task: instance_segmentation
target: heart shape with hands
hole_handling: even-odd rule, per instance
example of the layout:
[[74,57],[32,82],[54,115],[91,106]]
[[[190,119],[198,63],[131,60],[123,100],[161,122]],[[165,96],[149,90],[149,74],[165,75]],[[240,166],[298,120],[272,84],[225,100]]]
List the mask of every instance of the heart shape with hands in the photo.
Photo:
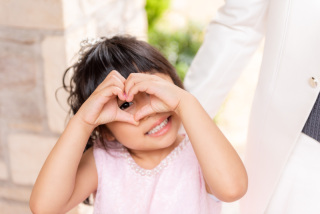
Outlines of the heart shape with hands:
[[[177,111],[182,96],[185,91],[174,84],[170,76],[162,73],[148,74],[150,73],[131,73],[126,80],[121,74],[114,70],[108,74],[108,75],[84,103],[79,110],[78,113],[85,123],[94,126],[109,123],[115,121],[120,121],[138,125],[140,120],[148,115],[156,113]],[[126,102],[132,102],[135,106],[135,96],[140,93],[148,94],[143,98],[148,98],[148,100],[143,100],[143,105],[133,111],[126,111],[126,109],[120,109],[119,102],[123,103]]]

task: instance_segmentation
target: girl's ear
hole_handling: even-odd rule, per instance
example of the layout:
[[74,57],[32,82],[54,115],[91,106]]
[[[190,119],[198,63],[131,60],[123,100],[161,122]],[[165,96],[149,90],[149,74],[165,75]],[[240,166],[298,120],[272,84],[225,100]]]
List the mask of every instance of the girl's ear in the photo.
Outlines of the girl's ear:
[[105,133],[105,138],[106,136],[107,141],[112,142],[110,141],[115,141],[116,139],[110,131],[109,133]]
[[104,135],[107,140],[107,141],[112,142],[110,141],[115,141],[116,139],[112,133],[109,129],[105,127],[104,130]]
[[110,130],[105,126],[99,126],[98,129],[101,134],[103,137],[104,138],[108,141],[111,142],[111,141],[115,141],[116,139]]

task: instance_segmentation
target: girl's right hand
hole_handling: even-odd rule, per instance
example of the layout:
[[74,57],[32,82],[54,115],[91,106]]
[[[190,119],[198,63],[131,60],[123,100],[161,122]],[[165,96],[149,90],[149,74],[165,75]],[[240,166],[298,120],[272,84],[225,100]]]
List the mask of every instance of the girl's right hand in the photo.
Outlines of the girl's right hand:
[[134,116],[131,114],[120,109],[118,105],[117,97],[121,100],[125,101],[126,97],[124,93],[124,86],[125,78],[121,74],[114,70],[108,74],[108,75],[104,80],[83,104],[78,111],[75,116],[79,118],[84,122],[94,128],[99,125],[109,123],[113,121],[121,121],[130,123],[136,125],[139,123],[134,120]]

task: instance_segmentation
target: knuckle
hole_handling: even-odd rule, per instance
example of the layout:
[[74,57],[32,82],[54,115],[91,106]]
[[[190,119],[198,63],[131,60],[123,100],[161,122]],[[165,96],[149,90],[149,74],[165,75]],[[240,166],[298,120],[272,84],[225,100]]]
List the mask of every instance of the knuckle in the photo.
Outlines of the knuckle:
[[118,79],[117,76],[113,75],[112,74],[110,78],[114,81],[116,81]]

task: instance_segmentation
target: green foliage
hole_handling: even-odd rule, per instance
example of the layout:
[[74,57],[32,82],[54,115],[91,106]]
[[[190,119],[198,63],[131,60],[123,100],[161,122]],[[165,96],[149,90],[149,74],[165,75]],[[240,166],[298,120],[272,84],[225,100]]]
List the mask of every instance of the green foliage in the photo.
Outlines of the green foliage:
[[168,31],[160,30],[156,28],[148,32],[149,43],[156,47],[159,51],[163,53],[166,58],[173,64],[177,71],[181,79],[183,80],[186,73],[189,67],[203,40],[203,34],[202,29],[198,26],[191,23],[184,28],[174,31]]
[[149,30],[153,29],[153,28],[158,20],[159,20],[164,12],[169,8],[170,4],[170,0],[146,0],[146,4],[145,9],[147,14],[148,20],[148,28]]
[[182,81],[191,63],[203,40],[203,31],[201,27],[193,23],[189,23],[186,27],[173,30],[170,30],[168,26],[171,23],[167,23],[162,19],[162,15],[166,12],[170,5],[170,0],[146,0],[146,4],[145,8],[147,13],[148,21],[148,39],[150,44],[156,47],[159,51],[163,53],[164,55],[176,69]]

